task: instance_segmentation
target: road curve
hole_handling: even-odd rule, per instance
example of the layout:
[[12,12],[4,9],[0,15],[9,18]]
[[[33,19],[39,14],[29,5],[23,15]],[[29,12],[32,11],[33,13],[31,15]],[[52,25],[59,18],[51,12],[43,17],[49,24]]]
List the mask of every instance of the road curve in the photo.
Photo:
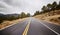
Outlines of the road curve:
[[[41,20],[41,21],[31,17],[32,18],[29,18],[23,21],[18,23],[18,24],[12,26],[0,31],[0,35],[60,35],[60,26],[59,26],[52,24],[49,23]],[[24,33],[24,31],[25,31],[25,32]]]

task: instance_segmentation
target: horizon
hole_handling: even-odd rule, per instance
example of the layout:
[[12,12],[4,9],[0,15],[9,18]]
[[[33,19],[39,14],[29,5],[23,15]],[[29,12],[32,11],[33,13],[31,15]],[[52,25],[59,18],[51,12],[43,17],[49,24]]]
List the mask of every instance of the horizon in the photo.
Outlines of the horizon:
[[47,5],[49,3],[54,3],[52,2],[56,1],[58,4],[59,0],[50,0],[51,1],[47,0],[0,0],[0,13],[7,14],[11,14],[15,13],[20,14],[21,12],[30,13],[32,15],[37,11],[41,11],[42,6]]

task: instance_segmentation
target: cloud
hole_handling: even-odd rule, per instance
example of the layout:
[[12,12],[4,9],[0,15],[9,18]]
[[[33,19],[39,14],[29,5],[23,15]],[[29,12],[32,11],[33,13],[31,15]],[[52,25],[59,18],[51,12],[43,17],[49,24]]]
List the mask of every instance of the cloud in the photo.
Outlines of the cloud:
[[41,8],[44,4],[45,5],[49,3],[53,3],[51,2],[56,1],[58,2],[60,0],[0,0],[0,12],[2,12],[6,14],[9,13],[21,13],[22,12],[34,14],[32,13],[36,12],[34,11],[41,10]]
[[[37,2],[34,2],[34,0],[32,1],[32,0],[0,0],[1,2],[0,2],[0,9],[2,12],[12,13],[13,12],[19,13],[23,11],[24,12],[27,13],[27,12],[33,14],[35,11],[38,10],[39,8],[36,7],[39,7],[38,3]],[[1,8],[1,7],[3,7]],[[34,2],[34,3],[33,2]],[[3,9],[2,9],[3,8]]]
[[16,13],[19,9],[16,7],[12,7],[14,6],[9,5],[6,3],[2,1],[0,1],[0,12],[3,12],[7,14],[10,13]]
[[0,2],[0,11],[4,12],[8,10],[9,6],[5,3],[1,1]]

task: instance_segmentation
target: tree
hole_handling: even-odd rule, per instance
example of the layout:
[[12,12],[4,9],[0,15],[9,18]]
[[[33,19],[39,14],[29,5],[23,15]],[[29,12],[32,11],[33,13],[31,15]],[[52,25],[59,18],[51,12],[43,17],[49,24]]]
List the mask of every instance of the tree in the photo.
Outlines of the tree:
[[60,8],[60,0],[59,3],[56,8],[58,11]]
[[26,16],[26,15],[23,11],[20,15],[21,18],[25,18]]
[[30,17],[30,13],[27,13],[27,17]]
[[52,4],[47,4],[48,9],[50,12],[52,8]]
[[37,11],[34,13],[34,16],[37,15],[41,14],[39,13],[41,12]]
[[57,4],[58,3],[54,2],[52,4],[52,10],[56,10]]
[[44,12],[46,8],[46,6],[43,6],[42,9]]
[[42,9],[42,11],[45,12],[43,13],[48,12],[48,7],[47,6],[43,6]]
[[60,6],[60,2],[59,0],[59,4]]

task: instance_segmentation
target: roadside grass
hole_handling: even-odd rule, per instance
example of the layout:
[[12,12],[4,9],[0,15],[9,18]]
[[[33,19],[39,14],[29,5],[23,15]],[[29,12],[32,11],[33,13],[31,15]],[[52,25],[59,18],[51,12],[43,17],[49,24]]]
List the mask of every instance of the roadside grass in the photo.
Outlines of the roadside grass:
[[60,10],[54,10],[56,11],[52,11],[49,13],[50,12],[43,14],[42,14],[35,16],[34,17],[38,19],[43,20],[50,22],[54,23],[52,24],[60,25]]
[[1,29],[8,26],[13,24],[17,24],[17,23],[22,21],[26,19],[27,18],[22,18],[24,19],[19,19],[11,21],[5,21],[0,24],[0,29]]

